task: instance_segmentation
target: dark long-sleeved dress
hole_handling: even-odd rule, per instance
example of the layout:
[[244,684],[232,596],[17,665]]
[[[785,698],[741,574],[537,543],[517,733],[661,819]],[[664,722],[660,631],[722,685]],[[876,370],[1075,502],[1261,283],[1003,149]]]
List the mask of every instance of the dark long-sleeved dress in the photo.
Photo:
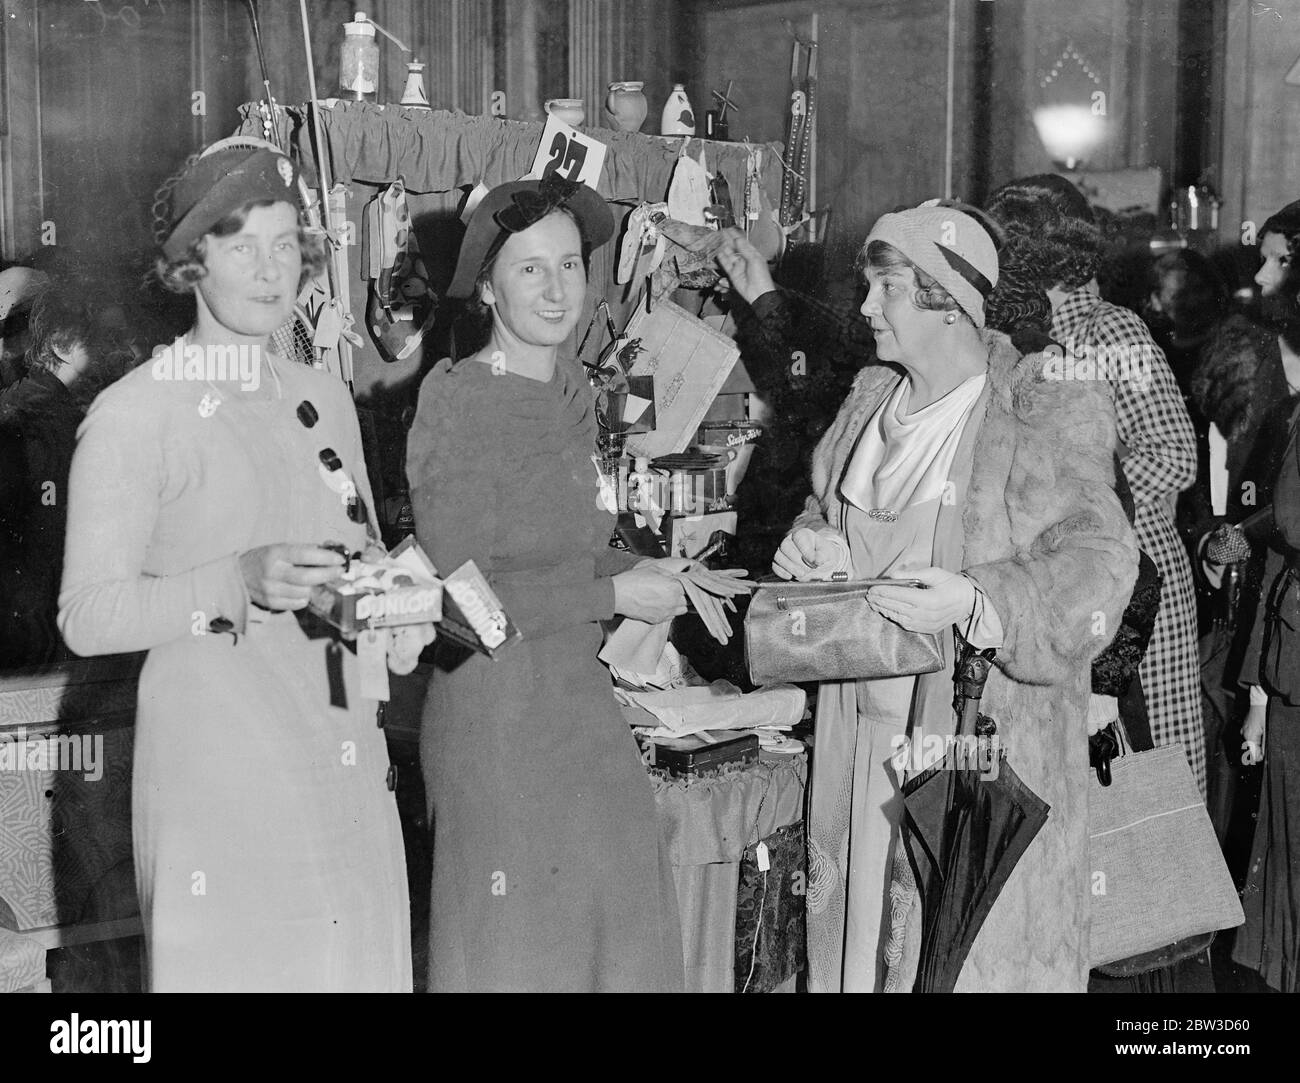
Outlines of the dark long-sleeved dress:
[[36,367],[27,376],[0,394],[0,667],[42,664],[68,657],[56,628],[57,599],[66,528],[67,484],[77,428],[85,412],[57,376]]
[[1270,986],[1287,993],[1300,990],[1300,669],[1294,629],[1296,625],[1295,572],[1300,544],[1300,413],[1300,406],[1290,415],[1291,427],[1272,496],[1276,531],[1270,542],[1265,575],[1268,602],[1259,607],[1242,667],[1242,681],[1262,684],[1269,694],[1266,728],[1264,773],[1247,882],[1242,898],[1245,922],[1237,934],[1233,952],[1233,961],[1258,971]]
[[681,990],[683,963],[671,867],[657,827],[653,795],[631,734],[615,705],[608,673],[599,662],[600,620],[613,617],[613,573],[627,569],[633,559],[607,547],[615,517],[600,502],[591,392],[571,362],[561,361],[547,384],[474,362],[441,361],[425,379],[406,459],[419,541],[443,575],[473,558],[523,634],[491,659],[475,654],[453,668],[444,649],[431,682],[423,718],[421,752],[434,836],[429,989],[434,990]]

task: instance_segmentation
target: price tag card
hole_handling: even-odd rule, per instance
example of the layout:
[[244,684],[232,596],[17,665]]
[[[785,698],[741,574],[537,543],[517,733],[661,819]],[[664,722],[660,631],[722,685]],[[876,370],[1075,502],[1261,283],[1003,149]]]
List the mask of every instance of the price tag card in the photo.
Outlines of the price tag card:
[[524,179],[542,179],[555,172],[569,180],[585,184],[597,190],[607,149],[604,143],[588,137],[551,115],[546,123],[538,151],[531,170]]
[[360,694],[363,698],[386,701],[390,698],[387,661],[387,650],[390,636],[388,629],[367,629],[358,635],[356,645],[359,673]]

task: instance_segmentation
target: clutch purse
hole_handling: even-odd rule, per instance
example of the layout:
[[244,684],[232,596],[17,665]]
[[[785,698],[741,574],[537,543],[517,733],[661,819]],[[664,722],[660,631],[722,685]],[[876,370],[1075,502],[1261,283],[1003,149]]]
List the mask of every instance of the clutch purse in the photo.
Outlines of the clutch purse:
[[[942,669],[942,653],[937,634],[908,631],[874,611],[864,600],[869,590],[883,580],[760,583],[751,600],[744,622],[746,660],[750,678],[756,684],[874,678],[927,673]],[[909,585],[909,580],[888,580],[895,585]]]

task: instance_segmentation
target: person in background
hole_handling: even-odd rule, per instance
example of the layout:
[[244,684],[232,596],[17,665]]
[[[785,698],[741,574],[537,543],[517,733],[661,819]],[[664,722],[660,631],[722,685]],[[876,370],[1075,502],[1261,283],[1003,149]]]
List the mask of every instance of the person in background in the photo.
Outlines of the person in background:
[[78,427],[92,398],[129,369],[134,359],[124,341],[105,321],[104,305],[88,281],[72,278],[47,284],[35,297],[29,319],[30,345],[26,360],[26,374],[0,393],[0,668],[48,663],[69,657],[56,628],[57,598],[63,558],[68,499],[68,478]]
[[766,407],[762,438],[754,449],[753,458],[737,494],[738,514],[746,525],[735,545],[754,574],[764,574],[791,521],[802,511],[808,463],[816,443],[833,420],[858,371],[875,356],[870,326],[860,312],[856,282],[850,289],[834,275],[800,283],[788,262],[778,268],[784,282],[799,282],[798,290],[777,286],[749,303],[723,276],[719,285],[730,294],[729,311],[736,322],[735,337],[746,369]]
[[[1266,219],[1259,233],[1259,268],[1254,280],[1259,289],[1259,319],[1244,312],[1232,312],[1219,322],[1202,348],[1190,380],[1191,406],[1205,419],[1211,442],[1221,447],[1203,485],[1196,487],[1201,495],[1188,525],[1190,543],[1198,547],[1218,517],[1236,524],[1268,506],[1287,438],[1291,406],[1300,386],[1300,270],[1292,266],[1290,250],[1300,236],[1300,201],[1293,202]],[[1210,489],[1222,491],[1227,510],[1222,518],[1212,513]]]
[[[1249,704],[1242,730],[1244,762],[1265,765],[1243,904],[1246,920],[1236,935],[1232,960],[1257,971],[1272,988],[1291,993],[1300,988],[1300,635],[1300,602],[1297,597],[1300,574],[1300,262],[1300,204],[1297,200],[1269,218],[1259,232],[1261,267],[1255,279],[1261,290],[1261,308],[1272,327],[1254,351],[1256,397],[1272,376],[1271,364],[1280,363],[1287,393],[1257,406],[1272,410],[1264,419],[1245,473],[1249,482],[1263,470],[1276,480],[1260,489],[1273,510],[1263,530],[1244,529],[1245,538],[1261,538],[1267,545],[1260,604],[1255,607],[1240,672],[1240,681],[1247,687]],[[1249,382],[1251,356],[1237,349],[1218,359],[1222,364],[1237,356]]]
[[1190,248],[1168,254],[1153,262],[1148,282],[1149,294],[1143,315],[1170,362],[1182,391],[1197,437],[1198,465],[1196,482],[1179,496],[1175,521],[1190,556],[1197,596],[1198,653],[1206,747],[1208,807],[1221,842],[1227,838],[1239,768],[1236,736],[1241,714],[1235,669],[1240,657],[1237,615],[1242,606],[1253,615],[1263,570],[1262,550],[1253,560],[1229,570],[1206,562],[1207,535],[1222,522],[1239,523],[1267,504],[1276,467],[1251,466],[1248,472],[1259,475],[1249,488],[1243,485],[1270,403],[1277,401],[1284,386],[1281,359],[1261,348],[1268,333],[1243,312],[1232,311],[1229,288],[1214,264]]
[[[1137,581],[1118,632],[1108,647],[1093,662],[1088,722],[1090,757],[1095,751],[1098,761],[1112,750],[1103,731],[1115,723],[1122,726],[1128,747],[1136,753],[1154,748],[1138,669],[1148,647],[1161,599],[1161,576],[1150,556],[1141,551]],[[998,284],[987,304],[988,325],[1007,332],[1022,351],[1047,349],[1052,343],[1047,331],[1051,323],[1051,304],[1046,294],[1024,267],[1010,260],[1001,266]],[[1213,992],[1208,953],[1200,952],[1186,965],[1170,965],[1127,977],[1112,977],[1093,969],[1088,982],[1089,993],[1176,992]],[[1131,525],[1137,511],[1117,452],[1114,457],[1114,487]]]
[[[989,914],[956,983],[959,990],[1084,991],[1088,979],[1087,896],[1088,666],[1112,638],[1091,633],[1096,612],[1114,630],[1134,584],[1138,558],[1134,535],[1112,490],[1114,417],[1109,399],[1096,384],[1066,383],[1046,376],[1044,354],[1023,357],[1005,335],[986,327],[986,306],[999,280],[999,230],[977,209],[934,202],[881,217],[864,243],[859,265],[868,290],[861,310],[872,328],[876,362],[864,366],[812,460],[812,495],[773,559],[776,574],[798,580],[889,576],[921,579],[928,588],[884,587],[873,590],[867,604],[908,630],[940,633],[947,664],[929,675],[824,682],[819,686],[809,816],[808,954],[811,991],[906,990],[916,975],[920,909],[908,859],[898,854],[903,774],[891,766],[902,738],[953,733],[954,624],[974,646],[998,648],[981,707],[996,720],[1022,780],[1053,807],[1051,816]],[[719,262],[736,292],[756,311],[779,304],[766,263],[738,231],[719,250]]]
[[[67,541],[58,624],[70,649],[82,655],[148,651],[139,679],[132,775],[133,848],[151,991],[411,991],[412,979],[407,872],[387,748],[373,701],[362,696],[358,660],[338,633],[307,610],[312,589],[340,577],[347,552],[375,556],[371,499],[356,413],[347,387],[336,377],[272,354],[269,335],[288,318],[303,282],[324,264],[320,241],[308,233],[297,200],[297,170],[289,158],[272,149],[221,148],[189,163],[171,194],[171,224],[157,272],[166,287],[195,296],[194,325],[152,361],[139,366],[97,398],[82,425],[71,467]],[[388,642],[388,666],[409,673],[433,629],[429,625],[399,629]],[[230,369],[231,355],[250,361]]]
[[0,389],[10,386],[25,373],[24,356],[29,344],[26,321],[32,301],[49,280],[44,271],[21,265],[14,265],[0,271]]
[[[1137,751],[1152,748],[1148,716],[1137,670],[1148,647],[1151,630],[1160,602],[1160,575],[1147,553],[1139,553],[1138,580],[1116,637],[1092,663],[1092,696],[1089,703],[1088,730],[1090,737],[1117,719],[1121,720],[1132,747]],[[1000,261],[999,281],[986,302],[986,325],[992,329],[1004,332],[1021,353],[1038,353],[1054,345],[1050,335],[1052,312],[1049,298],[1029,269],[1009,256]],[[1137,512],[1117,453],[1114,457],[1114,488],[1131,526]]]
[[1162,577],[1162,597],[1152,638],[1139,670],[1155,745],[1181,744],[1200,790],[1205,793],[1205,741],[1200,698],[1194,591],[1190,563],[1175,528],[1173,508],[1177,494],[1195,480],[1196,452],[1194,431],[1174,375],[1138,315],[1101,300],[1095,278],[1100,258],[1100,236],[1085,198],[1067,179],[1048,173],[1012,181],[993,192],[986,209],[1007,232],[1008,259],[1025,267],[1045,290],[1053,307],[1052,338],[1066,347],[1066,380],[1098,383],[1107,390],[1115,406],[1120,456],[1136,508],[1138,544],[1153,559]]
[[1300,633],[1300,583],[1300,447],[1297,442],[1298,409],[1293,411],[1290,432],[1273,492],[1273,530],[1265,573],[1266,605],[1259,607],[1242,668],[1242,680],[1248,684],[1249,708],[1242,731],[1244,762],[1265,764],[1246,887],[1242,896],[1246,921],[1237,933],[1232,960],[1257,971],[1272,988],[1291,993],[1300,988]]
[[1148,272],[1146,301],[1141,314],[1186,397],[1205,346],[1229,312],[1231,302],[1230,291],[1220,272],[1208,258],[1194,249],[1181,249],[1166,254],[1153,261]]

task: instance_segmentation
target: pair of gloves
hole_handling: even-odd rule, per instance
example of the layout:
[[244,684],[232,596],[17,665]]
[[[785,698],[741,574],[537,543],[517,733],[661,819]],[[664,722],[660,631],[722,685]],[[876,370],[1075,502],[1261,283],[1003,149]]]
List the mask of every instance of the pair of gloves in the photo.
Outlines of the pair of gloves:
[[683,558],[665,558],[653,561],[651,568],[680,582],[689,602],[704,623],[707,630],[719,643],[726,644],[731,636],[731,627],[725,611],[737,612],[732,597],[753,590],[753,584],[742,581],[749,575],[745,569],[710,570],[701,563]]

